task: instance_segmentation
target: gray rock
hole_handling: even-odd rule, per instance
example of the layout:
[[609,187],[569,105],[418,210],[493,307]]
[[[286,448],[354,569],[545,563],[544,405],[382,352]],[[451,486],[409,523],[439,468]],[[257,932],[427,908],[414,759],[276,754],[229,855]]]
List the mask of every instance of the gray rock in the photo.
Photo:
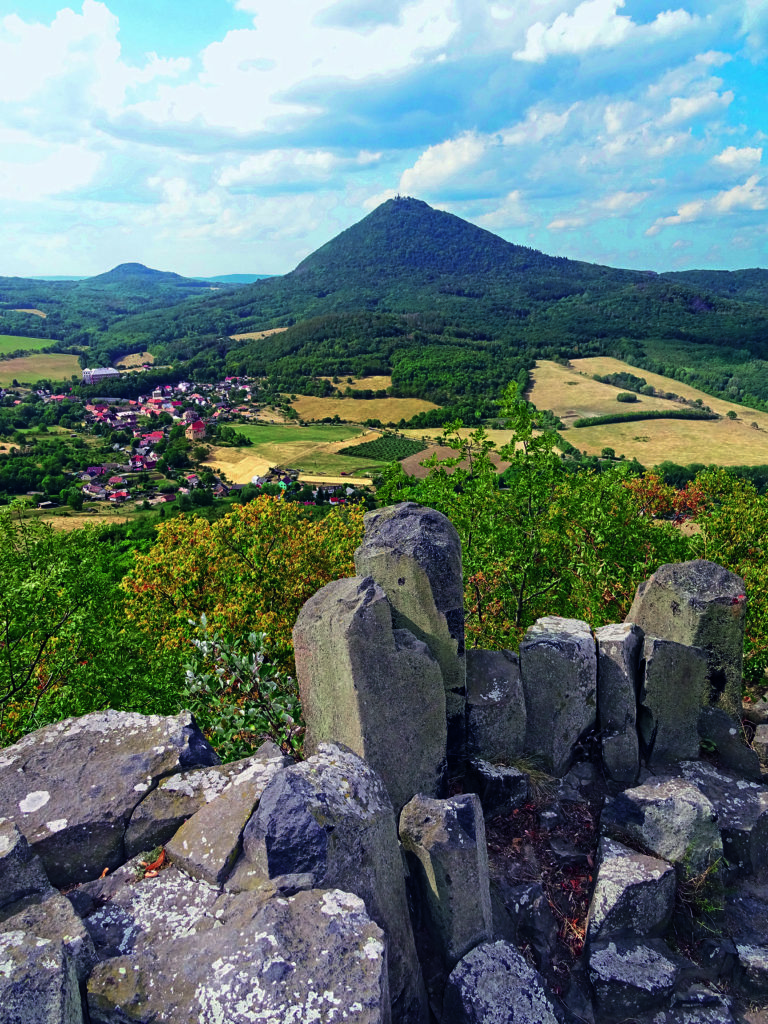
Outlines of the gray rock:
[[761,781],[762,777],[758,752],[747,745],[741,722],[720,708],[710,706],[701,709],[698,720],[698,730],[700,738],[713,744],[716,748],[719,762],[727,768],[732,769],[746,778]]
[[257,810],[245,829],[243,840],[245,858],[264,879],[293,878],[309,874],[314,888],[341,888],[363,899],[370,917],[386,932],[389,954],[389,985],[395,1021],[421,1022],[426,1006],[422,981],[413,937],[394,813],[382,781],[363,760],[349,750],[323,743],[314,756],[279,773],[265,790]]
[[506,941],[478,945],[458,963],[449,977],[444,999],[443,1020],[447,1024],[553,1024],[558,1023],[558,1016],[539,975],[528,964],[516,948]]
[[637,843],[657,856],[678,865],[689,875],[695,875],[705,870],[722,856],[723,847],[713,805],[695,784],[684,779],[660,778],[625,791],[606,804],[601,819],[601,830],[611,838],[628,844]]
[[753,873],[768,864],[768,787],[755,782],[742,779],[732,772],[716,768],[706,762],[695,761],[681,763],[681,770],[685,778],[698,788],[710,801],[716,813],[722,840],[724,854],[727,862],[743,873]]
[[0,909],[29,895],[51,891],[52,887],[39,858],[31,849],[26,839],[9,819],[0,819]]
[[0,752],[0,815],[12,819],[42,860],[50,881],[58,887],[95,878],[106,868],[112,869],[124,861],[124,833],[135,807],[164,777],[191,767],[215,764],[220,760],[186,711],[174,717],[144,716],[134,713],[106,711],[66,720],[37,730]]
[[492,918],[485,828],[479,799],[474,793],[443,800],[436,800],[419,795],[408,803],[400,815],[400,836],[423,915],[429,921],[432,938],[444,962],[451,968],[474,946],[492,938]]
[[439,664],[444,683],[448,733],[448,757],[451,764],[463,761],[465,746],[465,711],[466,689],[464,611],[461,546],[457,530],[441,512],[411,502],[406,502],[366,513],[364,541],[355,553],[356,570],[360,576],[371,576],[387,595],[393,610],[394,629],[406,629],[426,644]]
[[125,850],[127,858],[131,859],[139,853],[164,845],[173,836],[183,823],[202,807],[217,797],[227,786],[234,776],[240,774],[256,760],[263,761],[268,758],[282,756],[277,745],[268,741],[252,756],[239,761],[183,772],[165,779],[141,801],[132,814],[125,837]]
[[562,776],[572,762],[574,747],[580,736],[596,723],[597,655],[595,641],[587,622],[555,617],[546,617],[538,620],[526,633],[520,648],[520,662],[527,714],[526,735],[526,750],[543,758],[545,768],[558,776]]
[[742,702],[741,713],[741,717],[746,719],[755,725],[768,724],[768,702],[767,695],[764,693],[761,699],[754,702],[746,700]]
[[205,804],[181,826],[166,846],[166,851],[172,862],[194,877],[218,885],[224,882],[230,873],[241,851],[243,830],[270,780],[282,769],[293,762],[278,752],[277,756],[262,758],[257,755],[251,759],[247,767],[234,775],[219,795],[209,803]]
[[511,651],[493,651],[470,648],[466,653],[467,695],[467,754],[486,761],[508,761],[520,755],[525,750],[526,712],[518,655]]
[[735,986],[738,991],[752,998],[765,998],[768,994],[768,945],[755,945],[736,942],[736,947],[738,958],[738,967],[734,977]]
[[762,764],[768,764],[768,723],[762,723],[757,725],[752,744],[753,750],[757,753],[759,760]]
[[663,565],[647,580],[640,584],[626,620],[637,624],[648,634],[705,650],[708,667],[708,691],[705,696],[705,704],[717,704],[730,713],[737,714],[741,706],[742,664],[746,602],[744,580],[722,567],[703,559],[683,563]]
[[658,938],[645,941],[619,940],[593,946],[590,952],[588,971],[596,996],[597,1020],[622,1019],[660,1006],[671,995],[680,970],[665,943]]
[[598,726],[601,732],[604,767],[609,778],[626,785],[632,785],[636,782],[639,770],[639,748],[636,721],[639,679],[638,672],[643,632],[631,622],[603,626],[595,631],[598,654],[597,687]]
[[558,935],[559,926],[542,885],[536,881],[512,886],[503,875],[494,872],[491,877],[491,894],[493,917],[494,938],[509,941],[519,946],[525,945],[530,948],[536,967],[544,972],[549,966]]
[[599,867],[588,915],[587,937],[591,945],[609,940],[662,936],[670,923],[674,909],[676,885],[675,870],[665,861],[638,853],[619,843],[603,837],[599,846]]
[[515,808],[521,806],[529,797],[529,776],[524,772],[516,768],[504,765],[495,765],[474,757],[469,759],[464,780],[466,788],[479,796],[485,817],[490,818],[495,816],[508,814]]
[[720,708],[702,708],[698,716],[698,736],[715,744],[719,762],[727,768],[731,768],[745,777],[761,781],[763,774],[760,768],[760,756],[746,742],[740,722]]
[[738,888],[731,891],[730,887],[725,899],[725,929],[728,935],[746,945],[762,945],[768,937],[768,903],[756,898],[748,891]]
[[302,1024],[309,1021],[349,1020],[359,1024],[390,1024],[386,950],[383,933],[367,916],[362,900],[351,894],[333,890],[303,892],[289,899],[274,899],[249,911],[244,904],[241,916],[210,932],[188,935],[162,946],[109,960],[96,967],[88,984],[88,1006],[92,1024],[124,1024],[127,1020],[141,1024],[190,1024],[193,1020],[231,1024]]
[[219,929],[243,904],[252,910],[265,902],[274,892],[249,893],[241,897],[234,896],[190,877],[173,866],[163,868],[155,878],[141,878],[141,872],[137,872],[138,860],[134,860],[103,879],[94,880],[69,893],[69,899],[82,919],[100,958],[110,958],[162,949],[180,939]]
[[19,930],[0,933],[0,1024],[83,1024],[83,1013],[75,967],[60,944]]
[[315,594],[302,608],[293,631],[297,673],[306,727],[305,751],[314,754],[321,742],[342,743],[367,761],[384,781],[396,812],[417,792],[437,793],[444,773],[446,753],[446,713],[445,692],[440,667],[426,645],[405,629],[393,628],[393,613],[385,593],[372,577],[335,580]]
[[707,661],[704,651],[651,635],[646,635],[642,652],[643,666],[638,715],[638,727],[644,761],[649,766],[665,765],[685,759],[698,757],[699,751],[698,717],[707,697]]
[[93,943],[85,926],[74,910],[69,900],[54,888],[47,893],[30,895],[0,910],[0,932],[21,931],[52,942],[57,947],[62,946],[68,959],[74,966],[78,982],[84,982],[96,962],[96,954]]

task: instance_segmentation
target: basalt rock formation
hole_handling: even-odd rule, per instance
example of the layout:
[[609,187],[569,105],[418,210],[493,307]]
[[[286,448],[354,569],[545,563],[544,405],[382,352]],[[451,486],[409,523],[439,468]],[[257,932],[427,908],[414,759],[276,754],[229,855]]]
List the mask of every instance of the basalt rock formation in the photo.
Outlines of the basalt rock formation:
[[[356,563],[361,576],[329,584],[307,603],[295,626],[295,650],[307,729],[307,759],[296,764],[269,741],[244,761],[223,765],[187,713],[169,719],[108,711],[47,726],[0,752],[0,1024],[256,1024],[348,1021],[352,1024],[568,1024],[633,1020],[645,1024],[727,1024],[741,1018],[738,999],[765,1004],[768,997],[768,794],[757,753],[744,742],[741,721],[733,717],[744,607],[743,582],[706,561],[664,567],[639,590],[630,621],[593,630],[585,622],[547,617],[530,628],[519,653],[464,651],[460,548],[452,526],[438,513],[409,503],[372,513]],[[521,814],[564,878],[589,878],[591,893],[581,952],[565,979],[552,966],[565,926],[551,897],[551,872],[530,856],[528,875],[514,877],[495,837]],[[600,821],[593,850],[571,843],[563,825],[589,804]],[[701,740],[718,755],[702,761]]]

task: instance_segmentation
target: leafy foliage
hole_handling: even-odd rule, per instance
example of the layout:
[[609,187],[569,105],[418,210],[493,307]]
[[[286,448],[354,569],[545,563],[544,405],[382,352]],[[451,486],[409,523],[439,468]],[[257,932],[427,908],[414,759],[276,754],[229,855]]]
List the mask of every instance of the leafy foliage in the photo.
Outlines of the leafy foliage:
[[198,634],[191,639],[195,654],[185,668],[184,702],[224,762],[246,757],[266,738],[278,743],[285,753],[299,754],[303,731],[298,690],[295,680],[269,662],[265,650],[266,636],[262,633],[250,632],[241,645],[230,643],[208,627],[206,616],[201,616]]
[[332,579],[354,574],[353,551],[362,539],[362,507],[354,505],[339,506],[319,520],[309,520],[299,504],[264,495],[245,505],[238,505],[215,522],[181,515],[159,527],[156,542],[146,554],[139,554],[123,585],[127,596],[127,616],[159,650],[187,652],[194,636],[189,620],[199,621],[203,614],[217,634],[236,641],[252,632],[265,633],[269,638],[276,666],[292,669],[291,629],[301,607],[314,593]]

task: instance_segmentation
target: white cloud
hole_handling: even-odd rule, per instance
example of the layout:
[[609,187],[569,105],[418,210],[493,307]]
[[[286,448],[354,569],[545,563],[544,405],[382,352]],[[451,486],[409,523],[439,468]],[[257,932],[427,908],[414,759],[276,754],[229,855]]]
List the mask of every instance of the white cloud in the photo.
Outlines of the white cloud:
[[524,201],[522,191],[514,190],[507,194],[498,208],[475,219],[477,224],[487,229],[495,232],[525,225],[531,223],[534,218],[530,209]]
[[742,172],[750,169],[756,164],[760,164],[762,157],[762,147],[746,147],[740,148],[733,146],[728,146],[723,151],[712,158],[712,164],[738,172]]
[[632,211],[648,198],[650,191],[632,191],[618,190],[591,201],[587,200],[582,200],[573,214],[557,216],[547,224],[548,229],[557,231],[562,230],[571,230],[595,223],[610,218],[623,217]]
[[753,175],[744,184],[720,192],[711,199],[697,198],[681,205],[674,215],[658,218],[645,233],[649,238],[657,235],[663,228],[705,220],[710,220],[739,211],[760,211],[768,208],[768,186],[763,185],[759,175]]
[[0,161],[0,199],[13,200],[19,202],[35,202],[45,197],[62,195],[89,185],[103,164],[103,156],[78,145],[64,145],[54,148],[49,146],[29,144],[22,149],[16,149],[17,160],[6,158]]
[[664,125],[674,125],[684,123],[706,114],[728,107],[734,101],[734,93],[729,90],[723,93],[718,92],[715,88],[690,96],[675,96],[670,98],[668,111],[661,119],[660,123]]
[[225,188],[266,185],[283,185],[326,181],[341,171],[348,171],[373,165],[379,161],[382,154],[362,151],[352,158],[342,157],[328,150],[305,150],[297,149],[276,149],[249,156],[236,165],[224,167],[218,175],[217,183]]
[[404,171],[400,180],[400,191],[406,194],[416,195],[429,192],[449,182],[477,165],[486,154],[489,144],[488,137],[483,137],[473,132],[467,132],[457,137],[430,147],[420,155],[413,167]]
[[572,14],[561,12],[550,25],[539,20],[528,28],[524,47],[513,54],[517,60],[542,64],[550,55],[581,54],[590,50],[612,48],[628,42],[631,38],[658,39],[679,34],[689,29],[698,20],[683,9],[662,11],[649,25],[638,25],[630,17],[616,13],[626,5],[624,0],[583,0]]

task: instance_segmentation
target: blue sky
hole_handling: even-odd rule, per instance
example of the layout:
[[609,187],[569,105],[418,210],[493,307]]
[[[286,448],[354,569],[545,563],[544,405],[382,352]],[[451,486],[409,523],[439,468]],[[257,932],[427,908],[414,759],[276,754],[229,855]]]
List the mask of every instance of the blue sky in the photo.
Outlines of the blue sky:
[[519,243],[573,258],[643,269],[768,267],[768,0],[613,0],[247,0],[75,0],[70,8],[55,0],[0,0],[0,275],[95,274],[127,260],[190,275],[288,271],[305,255],[397,192],[421,198]]

